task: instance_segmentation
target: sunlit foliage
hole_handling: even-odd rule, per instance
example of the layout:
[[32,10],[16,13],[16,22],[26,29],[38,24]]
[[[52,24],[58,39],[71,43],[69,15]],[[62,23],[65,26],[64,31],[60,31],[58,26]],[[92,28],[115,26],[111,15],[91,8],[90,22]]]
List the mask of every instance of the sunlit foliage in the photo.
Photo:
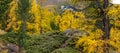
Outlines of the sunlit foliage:
[[[111,5],[113,6],[109,6],[109,7],[105,9],[105,13],[107,13],[107,15],[110,20],[111,27],[110,34],[110,39],[106,40],[103,40],[102,37],[104,34],[105,33],[101,30],[102,28],[99,28],[98,29],[98,26],[97,26],[96,25],[96,22],[98,22],[98,20],[101,20],[101,16],[99,16],[99,14],[100,10],[98,9],[96,10],[95,8],[91,8],[88,10],[90,14],[86,14],[88,17],[92,15],[93,16],[95,17],[91,17],[96,19],[87,20],[89,21],[89,23],[88,25],[88,23],[85,24],[87,24],[86,27],[88,29],[83,29],[88,31],[87,32],[89,33],[89,36],[85,36],[81,38],[77,39],[79,40],[74,43],[76,43],[76,47],[79,48],[79,47],[83,47],[83,51],[89,53],[97,53],[95,52],[100,53],[104,53],[105,51],[105,49],[104,44],[108,44],[109,46],[109,52],[114,52],[112,51],[116,52],[115,51],[119,53],[120,51],[119,43],[120,44],[119,42],[120,38],[119,34],[120,35],[119,31],[120,32],[119,28],[120,30],[120,25],[117,23],[120,23],[119,21],[120,21],[119,17],[120,13],[119,14],[120,10],[119,12],[120,6],[118,5]],[[99,27],[101,26],[99,25],[102,25],[101,23],[97,24],[98,25],[100,26]],[[95,15],[94,12],[97,12]],[[102,0],[101,2],[103,2]],[[90,26],[89,24],[91,24]],[[94,10],[91,10],[92,9]]]
[[77,48],[82,47],[83,47],[83,51],[87,53],[92,53],[96,52],[99,53],[103,53],[104,51],[103,50],[104,42],[105,44],[104,40],[101,40],[102,36],[100,36],[104,34],[103,33],[101,30],[98,29],[93,32],[91,31],[90,33],[89,31],[89,36],[85,36],[81,38],[78,39],[78,41],[76,41],[76,46]]
[[119,37],[120,33],[120,23],[119,25],[120,21],[120,5],[114,5],[112,6],[107,9],[108,13],[107,13],[109,17],[111,20],[111,22],[110,22],[113,27],[111,29],[110,38],[109,42],[110,41],[109,43],[111,47],[111,49],[115,50],[119,52],[120,52],[120,45],[119,47],[120,41],[119,42],[120,38],[120,35]]
[[32,21],[30,21],[27,23],[28,27],[27,25],[28,29],[26,30],[30,31],[27,33],[32,33],[39,34],[44,32],[51,31],[52,30],[50,26],[50,22],[52,18],[53,16],[54,18],[54,13],[49,11],[50,10],[46,8],[46,9],[41,8],[40,5],[39,6],[36,2],[36,0],[31,0],[31,7],[29,12],[31,15],[31,17]]
[[[41,26],[40,25],[41,21],[40,18],[41,20],[40,14],[39,7],[36,2],[36,0],[30,0],[31,6],[29,12],[31,15],[31,17],[29,19],[31,18],[33,21],[29,23],[30,22],[27,23],[28,27],[27,25],[28,29],[26,30],[31,31],[33,31],[31,32],[29,33],[33,33],[32,32],[34,33],[34,32],[37,33],[39,34],[41,29],[40,30]],[[31,21],[31,20],[30,19],[30,21]]]
[[16,16],[17,2],[17,0],[13,0],[10,4],[9,19],[6,21],[8,22],[7,26],[5,30],[7,31],[11,29],[12,27],[13,31],[19,30],[18,29],[17,27],[16,24],[17,26],[16,21],[17,17]]
[[[63,31],[70,28],[77,29],[83,28],[80,26],[84,26],[81,24],[84,24],[85,20],[85,17],[83,13],[81,12],[76,12],[74,13],[69,10],[66,10],[61,16],[60,18],[59,16],[60,22],[60,26],[59,24],[60,30],[61,31]],[[57,17],[57,19],[58,19],[58,18]]]
[[120,38],[120,35],[119,37],[120,33],[120,29],[119,31],[117,28],[112,28],[111,31],[110,35],[111,34],[109,42],[110,45],[112,50],[114,50],[120,52],[120,45],[119,47],[120,41],[119,42]]
[[40,25],[44,28],[42,30],[43,32],[52,31],[50,23],[52,22],[54,17],[55,17],[54,12],[49,11],[49,9],[44,9],[41,11],[42,13],[41,12],[42,16],[42,23],[41,24],[43,25]]

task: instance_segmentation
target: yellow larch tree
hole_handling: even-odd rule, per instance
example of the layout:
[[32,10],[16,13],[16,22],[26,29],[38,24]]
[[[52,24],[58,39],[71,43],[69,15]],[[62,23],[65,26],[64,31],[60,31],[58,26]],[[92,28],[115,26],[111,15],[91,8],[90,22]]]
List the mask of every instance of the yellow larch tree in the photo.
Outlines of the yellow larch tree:
[[[81,12],[71,12],[70,10],[66,10],[61,16],[61,18],[59,15],[60,21],[60,26],[59,24],[60,30],[61,31],[63,31],[70,28],[75,29],[81,29],[81,26],[83,26],[85,21],[85,17],[83,13]],[[56,20],[59,20],[57,17]]]
[[51,26],[50,24],[54,17],[55,16],[53,11],[49,11],[49,9],[47,7],[46,9],[42,9],[41,13],[42,11],[41,16],[42,21],[41,24],[42,28],[42,32],[52,31]]
[[65,30],[71,28],[71,23],[74,17],[74,14],[73,16],[72,12],[69,11],[71,10],[66,10],[62,15],[62,16],[60,20],[60,31],[64,31]]
[[7,31],[11,29],[12,30],[14,31],[19,30],[19,26],[18,28],[17,25],[16,20],[17,22],[16,14],[17,4],[17,0],[12,0],[12,2],[10,4],[9,17],[10,18],[6,21],[8,22],[7,26],[5,30]]
[[119,42],[120,38],[120,23],[119,25],[120,21],[120,5],[115,5],[108,7],[106,10],[107,14],[109,17],[111,21],[110,23],[112,26],[111,25],[110,38],[109,43],[112,48],[110,49],[113,49],[119,52],[120,52],[120,45],[119,47],[120,43],[120,40]]
[[28,29],[26,30],[30,31],[27,33],[31,33],[40,34],[41,26],[40,27],[41,22],[40,18],[41,20],[40,13],[40,8],[39,10],[40,6],[36,3],[36,0],[30,0],[31,6],[29,12],[31,14],[31,18],[34,20],[31,22],[27,22],[27,27]]
[[31,33],[38,34],[43,33],[49,31],[51,31],[52,30],[50,25],[51,21],[54,16],[54,12],[48,10],[50,9],[46,8],[44,10],[44,7],[41,7],[41,6],[37,4],[36,0],[31,0],[30,3],[31,3],[31,7],[29,11],[29,12],[31,16],[30,16],[32,21],[28,21],[27,23],[27,27],[28,29],[26,30],[30,31],[27,33]]
[[[120,52],[120,48],[119,44],[120,46],[120,40],[119,42],[120,38],[120,35],[119,37],[120,33],[120,24],[119,26],[120,20],[120,12],[119,14],[120,10],[120,5],[115,5],[109,6],[108,3],[109,5],[109,0],[96,0],[95,2],[97,3],[98,7],[98,9],[95,5],[93,8],[93,10],[89,9],[93,7],[88,8],[89,10],[84,11],[86,12],[90,10],[91,10],[89,14],[89,18],[91,14],[92,15],[91,18],[93,19],[89,20],[91,19],[88,19],[88,23],[86,23],[86,28],[83,30],[86,30],[89,34],[89,36],[85,36],[81,38],[78,39],[78,41],[76,41],[76,47],[83,47],[83,51],[87,53],[106,53],[115,52],[119,53]],[[100,28],[98,27],[103,26]],[[100,23],[101,21],[103,23]],[[98,26],[95,25],[99,24],[98,25]],[[88,16],[87,14],[86,16]],[[99,23],[97,23],[98,21]]]

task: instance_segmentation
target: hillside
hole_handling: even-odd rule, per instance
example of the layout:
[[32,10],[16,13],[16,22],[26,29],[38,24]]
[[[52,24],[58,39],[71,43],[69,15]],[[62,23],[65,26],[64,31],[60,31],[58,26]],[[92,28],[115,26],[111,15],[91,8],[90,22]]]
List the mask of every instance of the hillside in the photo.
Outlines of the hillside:
[[120,5],[111,5],[110,0],[0,0],[0,53],[120,53]]

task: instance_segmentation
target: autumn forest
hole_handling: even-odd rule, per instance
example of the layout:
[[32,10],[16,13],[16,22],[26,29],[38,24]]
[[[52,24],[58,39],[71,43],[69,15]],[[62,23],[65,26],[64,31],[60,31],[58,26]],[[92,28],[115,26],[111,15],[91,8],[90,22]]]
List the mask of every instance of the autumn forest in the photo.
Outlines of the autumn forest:
[[120,53],[120,4],[115,4],[115,2],[112,3],[112,0],[0,0],[0,53]]

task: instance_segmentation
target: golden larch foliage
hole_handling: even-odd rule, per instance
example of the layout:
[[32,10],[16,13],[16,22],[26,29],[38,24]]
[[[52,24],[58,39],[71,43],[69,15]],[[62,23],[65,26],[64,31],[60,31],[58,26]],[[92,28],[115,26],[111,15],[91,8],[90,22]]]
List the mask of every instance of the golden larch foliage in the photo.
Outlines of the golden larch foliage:
[[16,18],[17,20],[16,15],[16,11],[15,11],[17,8],[17,0],[11,0],[13,1],[9,4],[10,6],[9,17],[8,21],[7,19],[8,24],[5,30],[7,31],[8,30],[11,28],[13,28],[13,31],[19,30],[15,28],[17,28],[16,25]]

